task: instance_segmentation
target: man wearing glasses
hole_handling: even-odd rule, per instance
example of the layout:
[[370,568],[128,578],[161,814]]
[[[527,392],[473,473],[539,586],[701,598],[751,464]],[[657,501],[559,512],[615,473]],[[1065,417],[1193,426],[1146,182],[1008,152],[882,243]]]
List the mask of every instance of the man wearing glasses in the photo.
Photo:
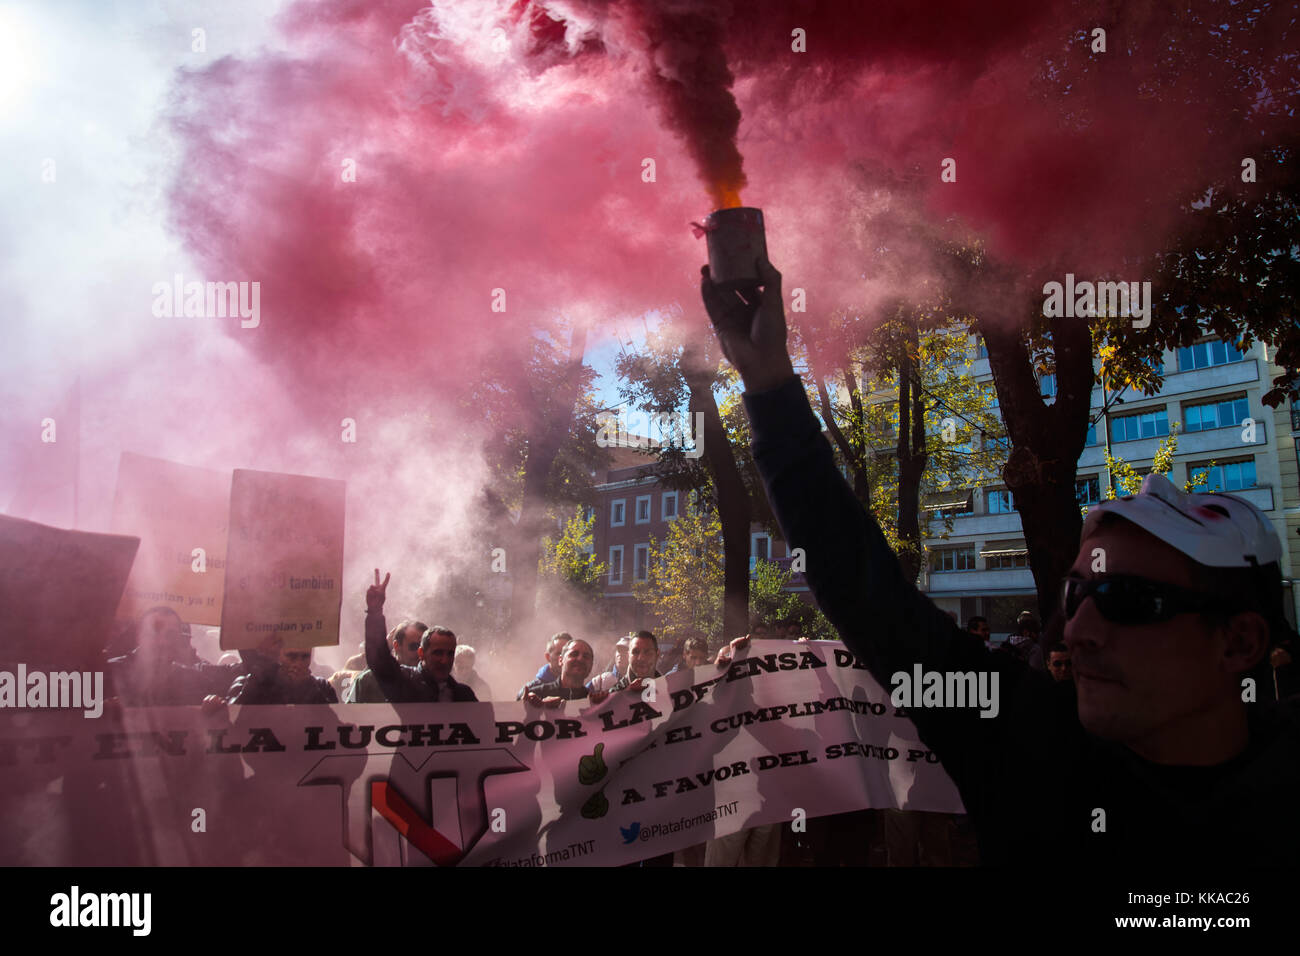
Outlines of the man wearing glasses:
[[817,602],[848,646],[885,688],[898,671],[998,672],[1001,691],[999,717],[983,720],[974,708],[916,708],[909,716],[957,786],[978,834],[983,863],[1197,864],[1294,864],[1300,860],[1300,728],[1290,707],[1255,702],[1259,681],[1250,679],[1283,633],[1280,544],[1266,519],[1251,504],[1227,495],[1185,496],[1160,475],[1147,478],[1141,494],[1093,507],[1085,524],[1078,556],[1063,587],[1062,612],[1075,681],[1057,681],[1010,655],[992,653],[907,581],[890,547],[840,474],[787,353],[780,273],[760,259],[759,285],[742,298],[717,287],[704,268],[701,294],[725,354],[744,379],[756,463],[787,542],[807,553],[806,577]]
[[385,624],[382,612],[391,575],[385,575],[382,581],[376,568],[374,584],[367,589],[366,640],[367,661],[385,701],[393,703],[436,702],[474,702],[478,699],[469,687],[456,681],[452,674],[457,639],[454,633],[445,627],[434,626],[424,630],[417,649],[419,664],[413,667],[400,664],[388,651],[385,640]]
[[[419,663],[419,650],[422,637],[428,627],[423,622],[404,620],[390,632],[388,642],[393,657],[401,666],[416,667]],[[366,669],[356,676],[350,685],[344,697],[344,703],[383,703],[387,701],[372,670]]]

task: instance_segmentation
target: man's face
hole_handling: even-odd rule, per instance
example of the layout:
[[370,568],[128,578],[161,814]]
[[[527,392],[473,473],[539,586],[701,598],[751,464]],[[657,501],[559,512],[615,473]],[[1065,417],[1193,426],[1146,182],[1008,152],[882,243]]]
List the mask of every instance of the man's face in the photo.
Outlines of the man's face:
[[1066,681],[1071,679],[1071,665],[1069,653],[1064,651],[1053,651],[1050,655],[1048,666],[1050,673],[1056,681]]
[[445,680],[449,677],[453,666],[456,643],[456,639],[452,635],[434,633],[429,635],[429,643],[419,654],[423,666],[435,679],[440,681]]
[[553,671],[559,672],[561,665],[561,661],[564,648],[564,643],[560,641],[552,641],[548,646],[546,658]]
[[617,672],[621,674],[626,673],[629,661],[628,650],[627,643],[615,645],[615,659]]
[[705,651],[697,647],[692,647],[684,653],[683,660],[686,666],[693,668],[701,666],[707,663],[708,657]]
[[396,636],[393,652],[398,663],[407,666],[417,666],[419,662],[419,648],[423,631],[413,625],[410,625]]
[[295,684],[304,682],[310,678],[311,649],[298,649],[282,648],[279,655],[279,667],[281,676],[288,682]]
[[454,668],[458,679],[465,675],[469,675],[473,669],[475,661],[475,654],[468,652],[464,652],[455,657]]
[[187,643],[181,621],[171,614],[160,611],[148,614],[142,621],[138,643],[143,652],[156,659],[163,661],[173,661],[182,659],[182,652]]
[[[1090,595],[1065,625],[1065,640],[1077,688],[1079,718],[1086,730],[1100,737],[1125,743],[1142,752],[1144,742],[1159,739],[1188,717],[1219,705],[1238,685],[1238,678],[1224,660],[1224,631],[1200,615],[1185,613],[1155,624],[1126,625],[1106,620]],[[1070,573],[1091,580],[1096,548],[1103,550],[1107,573],[1132,575],[1189,588],[1195,587],[1194,565],[1186,556],[1126,521],[1109,521],[1084,540]]]
[[971,627],[969,631],[983,641],[988,642],[990,635],[990,628],[987,620],[974,623]]
[[583,684],[591,672],[594,661],[594,654],[588,642],[575,640],[571,642],[563,652],[561,678],[565,683],[575,686]]
[[656,643],[652,639],[642,638],[636,638],[631,643],[630,652],[631,671],[634,677],[653,677],[658,658],[658,651]]

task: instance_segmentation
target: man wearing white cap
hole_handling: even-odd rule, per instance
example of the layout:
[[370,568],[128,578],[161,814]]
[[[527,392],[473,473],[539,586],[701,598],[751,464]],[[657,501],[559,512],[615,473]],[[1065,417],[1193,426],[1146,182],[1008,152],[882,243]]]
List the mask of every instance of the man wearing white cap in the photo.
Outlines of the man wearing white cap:
[[1076,680],[1058,682],[1012,655],[992,653],[907,581],[875,521],[864,510],[838,470],[787,353],[779,274],[765,259],[757,264],[764,291],[746,300],[724,294],[704,270],[701,294],[725,353],[745,381],[755,460],[787,542],[807,553],[806,578],[819,605],[845,642],[885,687],[899,671],[984,672],[999,679],[998,715],[987,719],[971,707],[908,708],[922,740],[941,758],[977,830],[984,864],[1083,862],[1115,866],[1137,863],[1296,865],[1300,856],[1300,725],[1290,704],[1255,703],[1249,678],[1287,627],[1282,616],[1280,545],[1267,520],[1251,504],[1229,495],[1185,495],[1160,476],[1148,477],[1140,494],[1093,507],[1085,523],[1078,557],[1062,587],[1061,613]]

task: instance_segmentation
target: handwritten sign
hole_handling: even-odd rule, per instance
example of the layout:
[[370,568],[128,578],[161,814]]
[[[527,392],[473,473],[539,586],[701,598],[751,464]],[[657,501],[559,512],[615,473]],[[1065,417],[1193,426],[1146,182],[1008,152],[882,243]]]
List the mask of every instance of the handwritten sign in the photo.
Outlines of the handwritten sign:
[[141,546],[118,611],[119,618],[134,618],[148,608],[161,605],[173,608],[186,622],[211,625],[220,624],[226,563],[227,517],[229,502],[229,474],[125,452],[120,458],[112,524],[114,532],[139,535]]
[[285,647],[338,645],[342,586],[345,494],[344,481],[238,469],[233,472],[229,508],[230,532],[221,625],[221,646],[223,650],[257,647],[273,634],[279,634]]

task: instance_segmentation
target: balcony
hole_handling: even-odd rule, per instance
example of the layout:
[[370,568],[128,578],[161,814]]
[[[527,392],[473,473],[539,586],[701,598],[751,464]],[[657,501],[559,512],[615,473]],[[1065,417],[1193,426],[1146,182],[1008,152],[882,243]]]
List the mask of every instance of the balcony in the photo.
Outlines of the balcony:
[[[990,514],[953,518],[949,540],[962,536],[976,535],[995,536],[1017,536],[1021,529],[1021,523],[1017,512],[1001,514]],[[943,522],[933,520],[930,525],[930,535],[937,535],[943,531]]]
[[973,594],[982,593],[1026,593],[1035,591],[1031,570],[1024,568],[1015,569],[936,572],[928,572],[924,586],[926,592],[933,595]]

